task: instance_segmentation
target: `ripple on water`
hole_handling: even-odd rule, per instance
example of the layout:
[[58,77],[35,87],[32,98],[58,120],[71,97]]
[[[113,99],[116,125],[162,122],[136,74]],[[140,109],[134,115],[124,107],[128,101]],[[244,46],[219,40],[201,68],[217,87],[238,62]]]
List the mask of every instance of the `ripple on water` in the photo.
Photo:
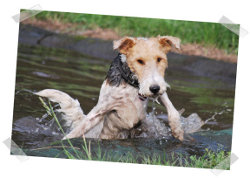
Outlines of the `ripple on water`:
[[[61,90],[78,99],[85,113],[88,113],[96,104],[100,88],[109,67],[110,61],[89,57],[72,51],[49,48],[38,46],[31,46],[19,45],[18,54],[18,63],[16,79],[16,90],[14,112],[14,117],[12,139],[19,145],[30,147],[37,147],[48,144],[63,137],[56,124],[51,120],[42,117],[45,112],[38,98],[27,91],[38,91],[47,88],[52,88]],[[213,80],[208,77],[199,77],[187,71],[181,72],[175,69],[169,69],[167,77],[171,86],[171,90],[168,90],[169,97],[177,109],[185,108],[182,119],[183,126],[187,133],[192,133],[194,138],[207,146],[219,143],[219,140],[213,141],[205,138],[201,133],[209,135],[214,132],[232,128],[234,92],[234,88],[223,88],[223,82],[217,80]],[[141,127],[134,131],[134,136],[148,138],[164,138],[159,141],[147,141],[145,140],[135,143],[133,139],[125,142],[133,146],[137,143],[142,150],[162,150],[164,144],[168,147],[168,151],[175,150],[183,151],[192,150],[190,146],[183,144],[182,149],[178,142],[171,140],[170,130],[168,126],[165,108],[161,105],[149,103],[148,115]],[[125,144],[124,141],[113,141],[112,144]],[[147,144],[153,146],[148,149]],[[193,147],[194,151],[198,147]]]

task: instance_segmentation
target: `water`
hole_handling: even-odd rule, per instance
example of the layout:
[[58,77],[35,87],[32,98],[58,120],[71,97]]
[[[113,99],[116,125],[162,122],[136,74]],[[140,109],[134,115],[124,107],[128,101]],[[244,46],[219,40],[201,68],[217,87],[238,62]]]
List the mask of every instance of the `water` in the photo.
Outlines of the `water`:
[[[87,113],[96,105],[100,88],[108,70],[111,60],[93,55],[85,54],[73,49],[58,48],[51,46],[23,43],[19,41],[17,66],[13,126],[12,138],[20,147],[27,148],[34,148],[43,146],[61,138],[61,134],[56,124],[51,121],[44,119],[46,112],[38,98],[30,92],[39,91],[43,89],[49,88],[61,90],[78,99],[84,112]],[[224,68],[222,63],[218,68],[211,65],[219,63],[215,61],[211,64],[204,59],[196,59],[198,62],[192,62],[194,57],[169,54],[169,68],[166,74],[166,79],[171,86],[168,93],[170,99],[178,110],[184,108],[183,119],[183,123],[189,124],[190,130],[200,131],[190,135],[199,143],[194,146],[183,144],[181,147],[179,142],[170,142],[164,141],[164,146],[168,145],[170,150],[181,150],[181,152],[187,151],[191,148],[197,151],[197,146],[203,145],[202,149],[206,147],[217,149],[216,144],[222,144],[226,150],[231,150],[231,137],[233,120],[235,76],[219,73],[216,69]],[[155,108],[153,113],[161,122],[167,119],[166,111],[164,107],[155,103],[149,102],[148,114],[152,111],[153,104]],[[148,141],[135,141],[143,148],[148,149],[150,145],[154,145],[154,150],[158,150],[162,151],[158,141],[152,141],[149,145]],[[110,141],[109,143],[117,144],[125,142],[135,143],[134,139],[122,141]],[[199,62],[203,61],[208,63],[205,67],[206,70],[210,69],[216,71],[204,71],[204,67]],[[201,117],[202,123],[196,123],[196,117]],[[184,119],[188,117],[193,114],[188,121]],[[201,128],[195,129],[200,124]],[[227,134],[224,138],[225,130]],[[207,75],[212,73],[214,75]]]

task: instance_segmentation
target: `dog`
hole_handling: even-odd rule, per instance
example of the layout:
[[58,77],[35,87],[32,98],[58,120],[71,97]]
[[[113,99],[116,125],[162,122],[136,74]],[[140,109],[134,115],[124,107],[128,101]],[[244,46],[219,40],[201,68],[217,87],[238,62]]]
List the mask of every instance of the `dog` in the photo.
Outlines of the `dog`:
[[164,78],[166,68],[168,67],[167,53],[174,47],[180,50],[180,38],[169,36],[156,36],[158,37],[144,38],[124,37],[121,39],[113,42],[113,48],[119,52],[118,56],[112,62],[106,78],[102,84],[97,104],[86,116],[83,112],[78,101],[72,98],[64,92],[52,89],[46,89],[36,93],[36,95],[49,98],[51,101],[59,103],[61,109],[57,110],[63,113],[63,118],[66,122],[66,125],[70,127],[70,132],[63,139],[68,139],[78,137],[88,137],[106,139],[124,139],[128,137],[127,131],[131,129],[146,117],[146,110],[149,98],[160,98],[168,113],[168,117],[169,123],[173,136],[182,141],[184,133],[180,121],[180,115],[169,99],[166,91],[169,86]]

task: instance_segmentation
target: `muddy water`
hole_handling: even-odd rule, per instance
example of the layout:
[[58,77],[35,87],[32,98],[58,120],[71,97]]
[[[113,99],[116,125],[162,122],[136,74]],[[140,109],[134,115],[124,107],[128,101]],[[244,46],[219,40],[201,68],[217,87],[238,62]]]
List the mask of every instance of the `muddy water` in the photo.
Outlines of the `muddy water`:
[[[58,128],[51,122],[46,123],[42,118],[46,112],[42,106],[38,98],[30,92],[38,91],[47,88],[51,88],[61,90],[78,99],[85,113],[88,113],[96,104],[100,88],[110,64],[111,60],[93,55],[85,54],[73,49],[66,49],[45,45],[30,44],[19,40],[17,67],[13,126],[12,139],[20,146],[25,148],[38,147],[46,145],[60,138],[61,134]],[[217,149],[217,144],[223,145],[226,150],[230,150],[231,146],[232,125],[233,121],[234,101],[235,71],[231,74],[224,71],[223,67],[227,68],[226,64],[218,64],[219,62],[203,59],[187,56],[182,56],[173,54],[169,54],[169,68],[166,73],[166,79],[171,86],[168,92],[170,98],[177,109],[186,109],[182,116],[187,117],[193,113],[197,113],[203,121],[207,121],[198,132],[190,135],[196,139],[196,144],[192,146],[178,143],[178,150],[182,152],[194,149],[196,153],[207,147]],[[145,141],[136,141],[137,145],[144,150],[149,149],[153,145],[155,150],[162,151],[160,145],[155,142]],[[156,109],[153,113],[159,118],[166,119],[166,111],[161,105],[155,104]],[[169,142],[165,142],[164,148],[169,147],[170,151],[177,148]],[[152,111],[152,103],[149,103],[148,113]],[[130,142],[133,146],[134,140],[125,140],[126,143]],[[85,41],[85,44],[90,44],[94,41]],[[119,145],[118,141],[114,141],[115,145]]]

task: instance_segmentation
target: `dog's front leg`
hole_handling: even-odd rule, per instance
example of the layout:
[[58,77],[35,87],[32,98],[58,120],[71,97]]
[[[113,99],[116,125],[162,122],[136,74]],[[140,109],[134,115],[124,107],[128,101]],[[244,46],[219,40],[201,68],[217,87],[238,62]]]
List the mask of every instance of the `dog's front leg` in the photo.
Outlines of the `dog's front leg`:
[[85,118],[80,122],[78,126],[74,128],[71,132],[64,137],[64,139],[68,138],[74,138],[84,136],[84,132],[85,133],[90,129],[100,122],[103,119],[104,115],[110,110],[104,110],[100,108],[100,105],[96,105]]
[[180,115],[178,111],[175,108],[172,103],[169,99],[167,93],[165,92],[160,98],[167,110],[168,114],[168,118],[169,124],[171,128],[173,135],[177,138],[182,141],[183,139],[184,132],[181,125],[180,120]]
[[122,95],[123,94],[118,92],[121,90],[119,87],[112,87],[108,85],[107,85],[105,81],[102,86],[100,94],[97,105],[93,108],[79,124],[78,126],[77,126],[67,135],[63,138],[72,138],[84,136],[85,133],[87,132],[96,125],[103,119],[105,114],[106,114],[115,108],[119,107],[121,103],[120,104],[120,99]]

